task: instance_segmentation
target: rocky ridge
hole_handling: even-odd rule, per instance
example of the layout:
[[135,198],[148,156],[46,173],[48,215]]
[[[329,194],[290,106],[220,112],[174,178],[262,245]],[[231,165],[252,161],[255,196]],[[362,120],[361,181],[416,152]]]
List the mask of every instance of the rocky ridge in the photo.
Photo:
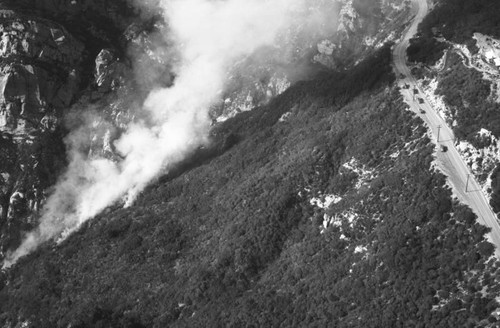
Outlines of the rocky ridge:
[[[0,325],[7,327],[168,327],[245,326],[257,323],[267,327],[336,326],[340,327],[405,326],[417,323],[427,326],[493,326],[498,319],[496,297],[500,288],[500,267],[485,236],[486,228],[477,224],[474,214],[453,199],[444,176],[432,170],[433,149],[420,120],[404,108],[391,72],[391,48],[387,46],[346,72],[331,72],[287,88],[290,81],[282,72],[269,71],[263,80],[252,80],[258,72],[244,80],[235,73],[233,93],[242,97],[220,95],[229,112],[239,109],[231,106],[241,100],[249,111],[257,105],[256,100],[269,104],[214,125],[214,147],[193,155],[176,173],[163,176],[145,190],[130,208],[110,208],[59,244],[48,242],[7,271],[0,271]],[[8,201],[2,243],[14,245],[17,234],[36,222],[36,213],[43,204],[44,195],[33,181],[45,188],[64,166],[64,137],[69,129],[80,128],[73,118],[88,119],[81,137],[88,138],[87,156],[114,157],[113,140],[134,116],[134,106],[140,105],[143,86],[133,83],[136,69],[121,46],[111,42],[92,47],[72,29],[67,33],[83,44],[79,87],[68,105],[55,113],[55,129],[16,134],[6,128],[0,140],[1,180],[21,181],[1,195]],[[152,44],[147,24],[131,25],[120,34],[124,44],[135,45],[143,64],[165,67]],[[320,41],[323,55],[335,56],[333,42]],[[345,17],[364,17],[362,1],[351,1],[350,6],[360,12]],[[353,56],[347,62],[362,60],[364,45],[355,52],[341,48]],[[47,1],[52,6],[75,6],[77,1]],[[363,37],[369,48],[379,46],[373,38]],[[159,81],[155,76],[151,83],[171,83],[170,75]],[[304,50],[310,56],[316,50],[314,46]],[[214,112],[214,121],[225,114]],[[273,92],[282,96],[271,100]]]
[[[0,67],[0,130],[3,136],[5,165],[0,165],[1,181],[0,228],[3,232],[2,243],[4,252],[17,239],[21,231],[29,229],[36,222],[36,218],[48,191],[65,165],[65,147],[63,139],[68,127],[65,117],[70,113],[94,112],[100,114],[88,116],[85,136],[89,145],[88,156],[114,158],[113,141],[135,116],[134,109],[140,106],[141,99],[153,85],[168,85],[173,80],[165,50],[169,45],[158,46],[157,33],[166,28],[155,12],[138,4],[125,1],[65,1],[43,0],[35,1],[3,1],[1,13],[4,19],[1,25],[0,55],[3,61]],[[303,73],[346,67],[355,61],[345,62],[345,58],[360,58],[369,53],[390,37],[375,27],[407,14],[407,8],[401,1],[396,4],[381,2],[380,7],[368,8],[364,0],[343,0],[339,1],[322,1],[309,8],[311,12],[328,12],[331,17],[339,17],[338,21],[322,18],[320,31],[311,37],[307,26],[297,25],[284,32],[275,48],[264,50],[267,61],[249,58],[239,62],[229,71],[231,88],[221,95],[220,101],[212,110],[213,119],[220,122],[239,113],[265,104],[274,97],[282,93],[297,79],[308,77]],[[358,35],[373,39],[367,46],[354,49]],[[138,72],[145,69],[157,73],[137,81]],[[380,15],[373,16],[368,10],[376,10]],[[68,128],[76,128],[72,120]]]
[[[3,1],[0,7],[1,22],[0,27],[0,141],[2,145],[0,155],[0,254],[17,243],[21,233],[36,224],[37,216],[48,193],[47,189],[55,182],[60,172],[64,169],[66,158],[64,140],[67,129],[65,119],[71,106],[78,100],[83,108],[91,107],[89,100],[98,101],[122,84],[127,65],[114,54],[124,53],[126,37],[116,38],[117,31],[124,31],[131,15],[139,16],[139,12],[134,13],[121,9],[126,2],[87,1]],[[110,23],[104,28],[100,23]]]
[[[0,165],[0,219],[1,243],[3,252],[16,244],[22,231],[29,230],[36,222],[38,214],[49,191],[66,164],[65,141],[68,129],[82,128],[82,120],[86,123],[82,136],[88,145],[88,156],[113,158],[117,156],[114,150],[113,141],[137,115],[135,110],[154,85],[170,85],[174,78],[166,51],[168,44],[157,35],[167,27],[154,10],[149,10],[137,3],[104,1],[35,1],[4,1],[1,13],[5,19],[1,26],[0,56],[3,60],[0,66],[0,128],[4,150],[5,165]],[[350,67],[384,43],[397,37],[400,30],[391,31],[390,25],[397,26],[408,17],[408,6],[402,1],[378,3],[374,6],[361,0],[319,1],[307,9],[313,12],[327,12],[326,18],[317,23],[321,28],[311,36],[308,25],[295,25],[283,33],[274,47],[239,62],[228,71],[230,87],[221,95],[220,100],[212,109],[213,123],[224,121],[237,114],[266,104],[297,80],[307,78],[323,71]],[[151,72],[146,77],[141,71]]]
[[217,121],[223,121],[239,113],[266,104],[269,100],[285,91],[290,85],[298,80],[307,79],[319,72],[326,70],[344,70],[354,65],[387,42],[395,41],[401,34],[409,15],[409,5],[404,1],[391,1],[373,2],[362,0],[317,1],[308,8],[309,12],[319,12],[325,18],[315,23],[321,26],[312,36],[308,30],[310,27],[306,25],[296,25],[283,32],[274,49],[266,49],[265,56],[270,59],[263,62],[259,60],[256,65],[252,59],[240,62],[231,71],[230,85],[235,87],[230,88],[221,98],[220,103],[213,108],[213,115]]

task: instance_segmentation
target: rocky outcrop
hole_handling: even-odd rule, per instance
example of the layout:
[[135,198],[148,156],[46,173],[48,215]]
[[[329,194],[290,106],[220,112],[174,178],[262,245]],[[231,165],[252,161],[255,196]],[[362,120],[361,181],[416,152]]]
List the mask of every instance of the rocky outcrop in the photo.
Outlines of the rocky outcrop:
[[[4,0],[0,6],[14,11],[18,14],[20,13],[57,22],[69,29],[70,32],[79,39],[85,41],[91,40],[111,43],[116,41],[130,21],[140,13],[146,14],[145,9],[136,6],[141,2],[137,1],[135,6],[131,5],[136,1],[120,0]],[[99,43],[94,46],[98,47]]]
[[19,236],[39,210],[44,197],[43,190],[55,181],[57,171],[61,168],[64,161],[64,152],[60,131],[57,131],[63,113],[73,101],[79,89],[84,44],[71,35],[63,26],[48,20],[20,15],[13,11],[3,10],[0,15],[4,18],[0,23],[0,133],[2,137],[2,152],[0,152],[0,180],[0,227],[2,234],[0,241],[4,249]]
[[320,40],[317,44],[317,52],[313,59],[313,61],[331,69],[336,69],[348,67],[354,65],[387,42],[394,41],[398,39],[410,15],[410,8],[408,2],[399,0],[393,1],[340,0],[338,2],[338,17],[335,31],[326,38]]
[[124,64],[118,61],[112,50],[108,49],[102,49],[99,53],[95,61],[95,73],[94,77],[96,86],[99,92],[106,93],[117,89],[119,86],[124,84],[124,77],[123,75],[126,68]]
[[[76,111],[97,112],[99,115],[87,115],[90,121],[84,134],[87,156],[115,158],[113,141],[137,114],[133,109],[140,107],[143,97],[155,86],[167,86],[172,84],[175,78],[169,63],[169,45],[157,32],[165,30],[166,24],[156,16],[158,12],[141,5],[141,1],[121,0],[4,0],[0,5],[0,91],[0,131],[2,146],[0,150],[0,232],[5,236],[0,239],[4,249],[16,243],[16,237],[36,222],[45,197],[44,192],[54,183],[66,164],[64,139],[67,132],[63,122],[69,110]],[[324,1],[317,2],[297,14],[324,18],[314,21],[320,28],[297,23],[282,33],[276,44],[258,53],[256,57],[244,58],[228,70],[231,88],[220,94],[220,100],[211,111],[214,122],[222,121],[239,113],[266,104],[269,100],[283,92],[295,81],[310,78],[305,72],[315,72],[350,65],[388,38],[387,34],[376,34],[378,21],[373,23],[354,0]],[[385,22],[395,19],[398,13],[403,19],[406,6],[387,8],[389,17]],[[360,38],[373,37],[370,45],[354,49]],[[339,23],[352,29],[343,34],[338,32]],[[342,9],[344,22],[334,20]],[[386,1],[381,3],[382,10],[387,7]],[[352,18],[352,24],[347,24],[347,16]],[[155,0],[146,1],[149,7]],[[310,30],[321,31],[311,34]]]
[[[56,182],[58,176],[65,167],[66,157],[64,141],[65,134],[64,117],[77,100],[80,110],[86,110],[91,102],[95,103],[107,97],[125,84],[127,66],[119,55],[125,53],[127,38],[124,34],[133,17],[137,18],[140,13],[146,21],[151,17],[143,9],[132,7],[127,1],[45,0],[7,0],[0,3],[0,231],[0,254],[18,243],[23,231],[29,230],[35,225],[47,194],[47,189]],[[102,154],[110,151],[113,127],[101,134],[88,135],[97,141],[90,144]],[[123,108],[115,104],[113,108],[116,117],[125,117],[117,113]]]
[[[239,113],[265,104],[273,97],[284,91],[290,84],[303,79],[310,79],[310,75],[303,72],[314,73],[324,70],[342,70],[354,65],[387,42],[396,40],[400,35],[410,15],[408,3],[402,0],[388,1],[339,0],[335,1],[316,1],[307,6],[307,12],[298,12],[297,15],[312,15],[314,19],[309,24],[296,24],[282,33],[273,49],[266,49],[253,58],[238,63],[231,71],[230,88],[221,97],[219,103],[214,106],[212,113],[214,120],[222,121]],[[310,25],[315,27],[313,33]]]
[[0,24],[1,39],[0,44],[0,127],[6,130],[14,131],[18,134],[28,133],[34,129],[50,129],[48,116],[54,116],[55,112],[69,106],[77,91],[80,77],[79,69],[84,48],[83,44],[70,35],[63,27],[55,23],[44,21],[39,21],[11,14],[10,19],[3,20]]

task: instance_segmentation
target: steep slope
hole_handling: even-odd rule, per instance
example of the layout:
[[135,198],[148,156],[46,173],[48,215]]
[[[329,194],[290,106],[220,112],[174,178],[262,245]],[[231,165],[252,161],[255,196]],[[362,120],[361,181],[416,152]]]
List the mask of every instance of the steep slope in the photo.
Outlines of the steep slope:
[[[147,93],[156,87],[171,85],[175,75],[172,71],[172,56],[168,43],[157,34],[167,28],[153,1],[92,1],[14,0],[1,3],[2,29],[0,76],[0,130],[2,149],[0,156],[0,259],[19,244],[22,235],[37,225],[41,210],[52,193],[52,188],[67,166],[68,148],[81,148],[85,158],[104,158],[119,159],[120,155],[116,153],[113,142],[137,116],[135,109],[140,108]],[[240,62],[229,70],[229,86],[211,112],[214,121],[222,121],[239,113],[266,104],[274,97],[282,93],[296,80],[311,78],[321,72],[333,69],[343,70],[350,67],[376,50],[386,41],[397,38],[409,13],[408,8],[402,0],[375,2],[345,0],[313,2],[305,12],[296,13],[299,17],[312,16],[304,23],[301,19],[281,35],[274,46]],[[81,130],[76,143],[68,133]]]
[[399,81],[401,93],[414,112],[418,114],[425,122],[428,128],[432,132],[434,141],[440,147],[440,151],[436,154],[436,164],[447,176],[455,195],[464,203],[470,206],[479,217],[481,223],[491,228],[489,239],[496,247],[496,256],[500,257],[500,226],[497,221],[494,212],[490,209],[488,200],[483,193],[479,184],[471,174],[464,160],[459,154],[460,148],[455,148],[455,136],[445,120],[439,114],[438,108],[433,108],[429,101],[410,71],[406,59],[406,52],[410,39],[415,33],[418,25],[427,13],[428,8],[426,1],[414,1],[417,12],[414,22],[404,38],[394,49],[394,60],[396,70],[402,78]]
[[[137,89],[131,78],[134,68],[122,58],[129,48],[128,43],[134,43],[138,49],[133,48],[129,51],[136,56],[148,51],[148,40],[140,39],[152,17],[144,10],[134,9],[125,2],[63,1],[3,1],[0,5],[1,22],[0,27],[0,137],[2,148],[0,155],[0,258],[4,258],[4,253],[18,244],[23,231],[30,231],[37,223],[39,213],[50,192],[49,188],[55,183],[67,164],[66,146],[64,139],[70,129],[77,127],[76,116],[85,116],[84,112],[100,111],[112,117],[117,126],[128,119],[124,102],[129,106],[134,103],[127,94],[133,88]],[[95,141],[91,146],[91,155],[102,155],[109,147],[109,131],[96,124],[88,136],[89,140],[96,136]],[[155,66],[154,57],[141,64]],[[140,92],[134,92],[135,102],[140,100]],[[158,74],[169,68],[166,64],[164,70],[158,69]],[[78,100],[80,104],[69,109]],[[79,114],[70,116],[71,111]],[[102,139],[108,141],[104,146]]]
[[419,27],[419,36],[413,40],[408,52],[410,59],[417,63],[413,71],[420,80],[419,84],[434,106],[453,129],[457,148],[486,193],[491,197],[490,203],[496,213],[500,212],[498,186],[499,142],[500,131],[498,127],[499,118],[498,79],[500,72],[498,64],[498,53],[500,49],[498,26],[498,7],[493,1],[464,1],[446,0],[438,3],[436,7]]
[[110,209],[59,245],[50,243],[24,259],[3,275],[0,294],[0,322],[8,328],[22,322],[25,326],[48,327],[143,327],[271,326],[278,327],[305,326],[368,327],[422,325],[448,327],[466,324],[473,326],[496,319],[491,315],[498,305],[495,300],[499,287],[499,263],[492,257],[493,249],[484,236],[487,229],[477,224],[473,213],[453,199],[443,176],[431,169],[433,149],[420,120],[407,110],[392,82],[390,47],[386,47],[351,71],[331,74],[295,85],[267,106],[237,116],[214,129],[212,146],[195,155],[175,172],[161,178],[143,193],[135,205],[127,209]]
[[[488,229],[478,224],[476,216],[454,198],[443,175],[432,168],[434,148],[420,119],[407,109],[394,83],[390,45],[382,46],[383,40],[397,39],[399,32],[388,31],[391,24],[402,32],[409,13],[405,2],[348,0],[340,2],[338,29],[332,39],[320,37],[289,46],[292,50],[302,49],[301,58],[292,57],[288,65],[312,58],[324,66],[341,68],[337,73],[315,66],[308,80],[290,86],[289,78],[272,74],[256,82],[261,66],[246,81],[236,78],[222,112],[214,110],[214,117],[228,114],[213,127],[210,145],[199,148],[189,158],[148,187],[131,207],[112,206],[59,244],[51,240],[6,271],[0,271],[0,325],[4,327],[252,327],[293,327],[494,326],[498,319],[496,299],[500,289],[500,266],[486,237]],[[152,39],[162,23],[154,14],[118,1],[38,1],[6,1],[3,51],[5,116],[0,147],[0,182],[4,249],[17,243],[20,232],[33,226],[44,200],[43,190],[53,183],[65,164],[62,118],[68,116],[68,103],[77,114],[90,109],[101,113],[99,120],[93,119],[82,133],[89,141],[84,150],[89,157],[114,158],[113,140],[134,116],[130,109],[141,104],[145,92],[152,86],[172,83],[169,64]],[[150,67],[157,71],[150,81],[134,81],[135,70]],[[458,65],[451,55],[436,69],[453,76]],[[461,100],[456,113],[466,109],[469,93],[446,101]],[[248,98],[247,82],[261,96]],[[44,120],[46,103],[56,113]],[[240,100],[248,111],[235,116]],[[72,115],[67,129],[80,127]],[[42,39],[49,50],[38,52]],[[465,117],[457,130],[466,128]],[[415,73],[426,74],[425,69],[415,69]],[[127,59],[140,58],[134,65]],[[44,80],[55,81],[44,87]]]
[[298,16],[306,14],[311,18],[305,21],[300,19],[281,35],[272,48],[237,64],[231,71],[230,86],[225,92],[219,104],[213,107],[213,115],[218,121],[222,121],[239,113],[266,104],[274,97],[282,93],[295,82],[313,77],[316,73],[327,70],[344,70],[350,68],[388,42],[399,38],[408,19],[410,6],[404,1],[399,0],[385,1],[340,0],[336,1],[313,1],[305,8],[305,12],[298,12]]

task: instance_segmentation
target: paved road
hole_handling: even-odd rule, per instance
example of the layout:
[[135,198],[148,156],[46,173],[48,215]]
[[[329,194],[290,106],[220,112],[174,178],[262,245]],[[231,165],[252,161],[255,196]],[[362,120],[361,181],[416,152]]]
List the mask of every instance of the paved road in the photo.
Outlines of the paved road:
[[[493,229],[487,238],[496,246],[495,255],[500,259],[500,226],[495,215],[491,209],[489,203],[480,186],[471,173],[464,161],[459,154],[454,145],[454,134],[440,115],[434,110],[425,97],[416,80],[411,74],[406,61],[406,50],[409,44],[409,40],[416,33],[418,25],[428,12],[428,6],[426,0],[412,0],[412,10],[415,17],[411,25],[407,28],[406,33],[402,40],[394,48],[393,54],[395,67],[398,75],[405,76],[399,79],[399,86],[410,85],[409,89],[401,88],[401,93],[414,112],[421,117],[431,130],[434,142],[438,144],[438,150],[436,155],[439,168],[448,176],[448,180],[452,186],[454,193],[460,201],[470,206],[474,212],[478,215],[479,222]],[[445,152],[440,151],[441,145],[445,146],[449,149]],[[418,98],[423,99],[423,103],[419,103]],[[418,91],[418,94],[414,94],[414,89]]]

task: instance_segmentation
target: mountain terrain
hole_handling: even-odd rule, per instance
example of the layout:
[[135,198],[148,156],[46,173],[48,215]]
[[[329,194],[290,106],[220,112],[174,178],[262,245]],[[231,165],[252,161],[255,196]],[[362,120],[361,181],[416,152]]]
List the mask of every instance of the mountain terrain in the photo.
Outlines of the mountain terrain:
[[[246,59],[230,68],[229,87],[211,109],[210,143],[199,148],[174,167],[155,178],[130,207],[116,202],[62,241],[51,240],[0,273],[0,325],[4,327],[484,327],[495,327],[499,318],[500,265],[487,236],[489,229],[478,223],[477,215],[459,200],[435,162],[438,150],[423,122],[404,102],[393,66],[392,49],[411,22],[414,13],[409,1],[316,1],[317,9],[332,13],[332,21],[320,21],[321,30],[311,36],[304,25],[294,25],[279,37],[275,46]],[[124,1],[61,1],[37,0],[35,6],[29,1],[1,1],[0,122],[0,219],[2,258],[19,245],[24,233],[36,227],[46,200],[68,163],[69,134],[82,129],[86,156],[120,160],[114,141],[137,117],[136,108],[140,107],[151,87],[172,85],[176,78],[166,40],[158,40],[158,32],[169,26],[153,6]],[[442,0],[429,2],[431,9],[407,51],[412,71],[433,107],[446,119],[456,136],[455,145],[483,187],[495,212],[500,212],[500,162],[498,158],[498,77],[500,46],[497,7],[493,1]],[[147,79],[138,78],[140,70],[151,71]]]
[[[0,239],[3,253],[17,245],[23,231],[31,230],[37,221],[37,215],[66,164],[67,133],[85,126],[89,157],[114,157],[113,141],[135,116],[134,112],[155,85],[171,85],[173,78],[166,44],[156,36],[165,25],[157,11],[132,2],[56,1],[37,1],[34,7],[27,1],[3,1],[2,82],[2,109],[0,116],[2,139],[0,222],[2,233]],[[211,112],[214,121],[222,121],[238,113],[266,103],[300,78],[336,67],[347,67],[354,64],[353,60],[367,55],[386,40],[395,38],[391,28],[377,29],[390,24],[393,18],[402,21],[409,11],[404,5],[394,6],[386,2],[370,7],[362,1],[319,2],[311,10],[330,10],[332,17],[331,21],[320,21],[321,28],[310,37],[307,26],[297,24],[281,35],[275,48],[264,50],[268,60],[248,59],[233,66],[228,90],[220,97],[220,103],[214,105]],[[332,48],[325,53],[321,47],[326,41]],[[139,71],[147,71],[149,75],[138,78]],[[374,39],[367,44],[363,40]],[[87,114],[97,112],[99,116]]]
[[425,95],[430,98],[434,106],[451,126],[456,138],[456,147],[466,160],[470,168],[490,198],[490,204],[495,212],[499,214],[498,167],[499,163],[498,150],[498,111],[500,104],[498,93],[498,79],[500,72],[499,48],[498,8],[488,1],[468,2],[450,1],[438,7],[426,17],[420,27],[418,37],[414,39],[408,51],[410,58],[415,64],[413,69],[425,91]]

